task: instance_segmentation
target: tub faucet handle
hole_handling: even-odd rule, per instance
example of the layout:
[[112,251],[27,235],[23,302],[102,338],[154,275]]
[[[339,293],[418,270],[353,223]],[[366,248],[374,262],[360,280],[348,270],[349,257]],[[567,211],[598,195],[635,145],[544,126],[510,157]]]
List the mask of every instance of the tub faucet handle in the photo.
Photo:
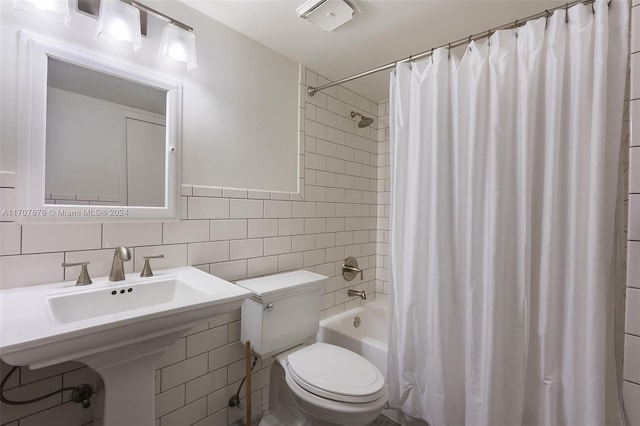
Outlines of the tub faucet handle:
[[342,268],[342,274],[345,280],[350,281],[354,279],[356,275],[360,274],[361,280],[363,280],[363,270],[358,267],[358,263],[355,258],[350,256],[345,261]]
[[363,271],[360,269],[356,267],[347,266],[343,266],[343,272],[345,271],[350,272],[356,275],[359,274],[360,274],[361,278],[362,281],[363,279]]

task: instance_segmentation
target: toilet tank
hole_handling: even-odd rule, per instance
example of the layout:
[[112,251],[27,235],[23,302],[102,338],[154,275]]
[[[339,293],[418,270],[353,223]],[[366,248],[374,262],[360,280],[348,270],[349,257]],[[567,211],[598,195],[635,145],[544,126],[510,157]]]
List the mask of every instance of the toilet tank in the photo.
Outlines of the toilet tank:
[[321,299],[321,288],[329,277],[303,270],[238,281],[237,284],[249,290],[253,293],[251,298],[245,299],[242,306],[241,323],[241,339],[243,343],[250,340],[253,351],[262,357],[267,357],[283,351],[301,343],[308,338],[314,336],[319,330]]

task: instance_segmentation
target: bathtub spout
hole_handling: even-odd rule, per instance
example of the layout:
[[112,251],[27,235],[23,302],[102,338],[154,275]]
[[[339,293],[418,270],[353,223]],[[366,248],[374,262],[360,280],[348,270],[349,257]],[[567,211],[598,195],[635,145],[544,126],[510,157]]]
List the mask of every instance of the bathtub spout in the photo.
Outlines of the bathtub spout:
[[348,292],[348,296],[351,297],[355,297],[353,296],[359,297],[363,300],[366,300],[366,294],[365,290],[359,291],[351,289],[349,289]]

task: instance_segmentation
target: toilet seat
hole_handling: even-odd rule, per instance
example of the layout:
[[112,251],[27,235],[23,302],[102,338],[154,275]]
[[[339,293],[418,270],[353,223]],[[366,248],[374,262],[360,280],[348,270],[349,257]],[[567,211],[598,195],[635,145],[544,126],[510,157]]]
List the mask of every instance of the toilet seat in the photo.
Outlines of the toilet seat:
[[341,347],[319,342],[296,351],[287,356],[286,366],[291,378],[298,385],[305,390],[320,397],[336,401],[354,403],[367,403],[377,400],[386,393],[385,381],[381,372],[369,361],[360,355]]

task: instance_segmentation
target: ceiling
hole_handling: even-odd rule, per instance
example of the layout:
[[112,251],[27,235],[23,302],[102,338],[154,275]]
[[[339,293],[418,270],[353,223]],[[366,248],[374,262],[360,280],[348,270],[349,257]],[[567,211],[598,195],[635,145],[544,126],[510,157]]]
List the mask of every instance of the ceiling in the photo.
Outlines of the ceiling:
[[[305,0],[180,0],[185,3],[291,59],[302,64],[333,81],[359,73],[427,50],[528,16],[565,3],[557,0],[359,0],[357,4],[361,10],[351,21],[332,32],[324,34],[318,27],[297,17],[296,9]],[[381,72],[346,84],[351,89],[377,102],[388,98],[388,72]]]

